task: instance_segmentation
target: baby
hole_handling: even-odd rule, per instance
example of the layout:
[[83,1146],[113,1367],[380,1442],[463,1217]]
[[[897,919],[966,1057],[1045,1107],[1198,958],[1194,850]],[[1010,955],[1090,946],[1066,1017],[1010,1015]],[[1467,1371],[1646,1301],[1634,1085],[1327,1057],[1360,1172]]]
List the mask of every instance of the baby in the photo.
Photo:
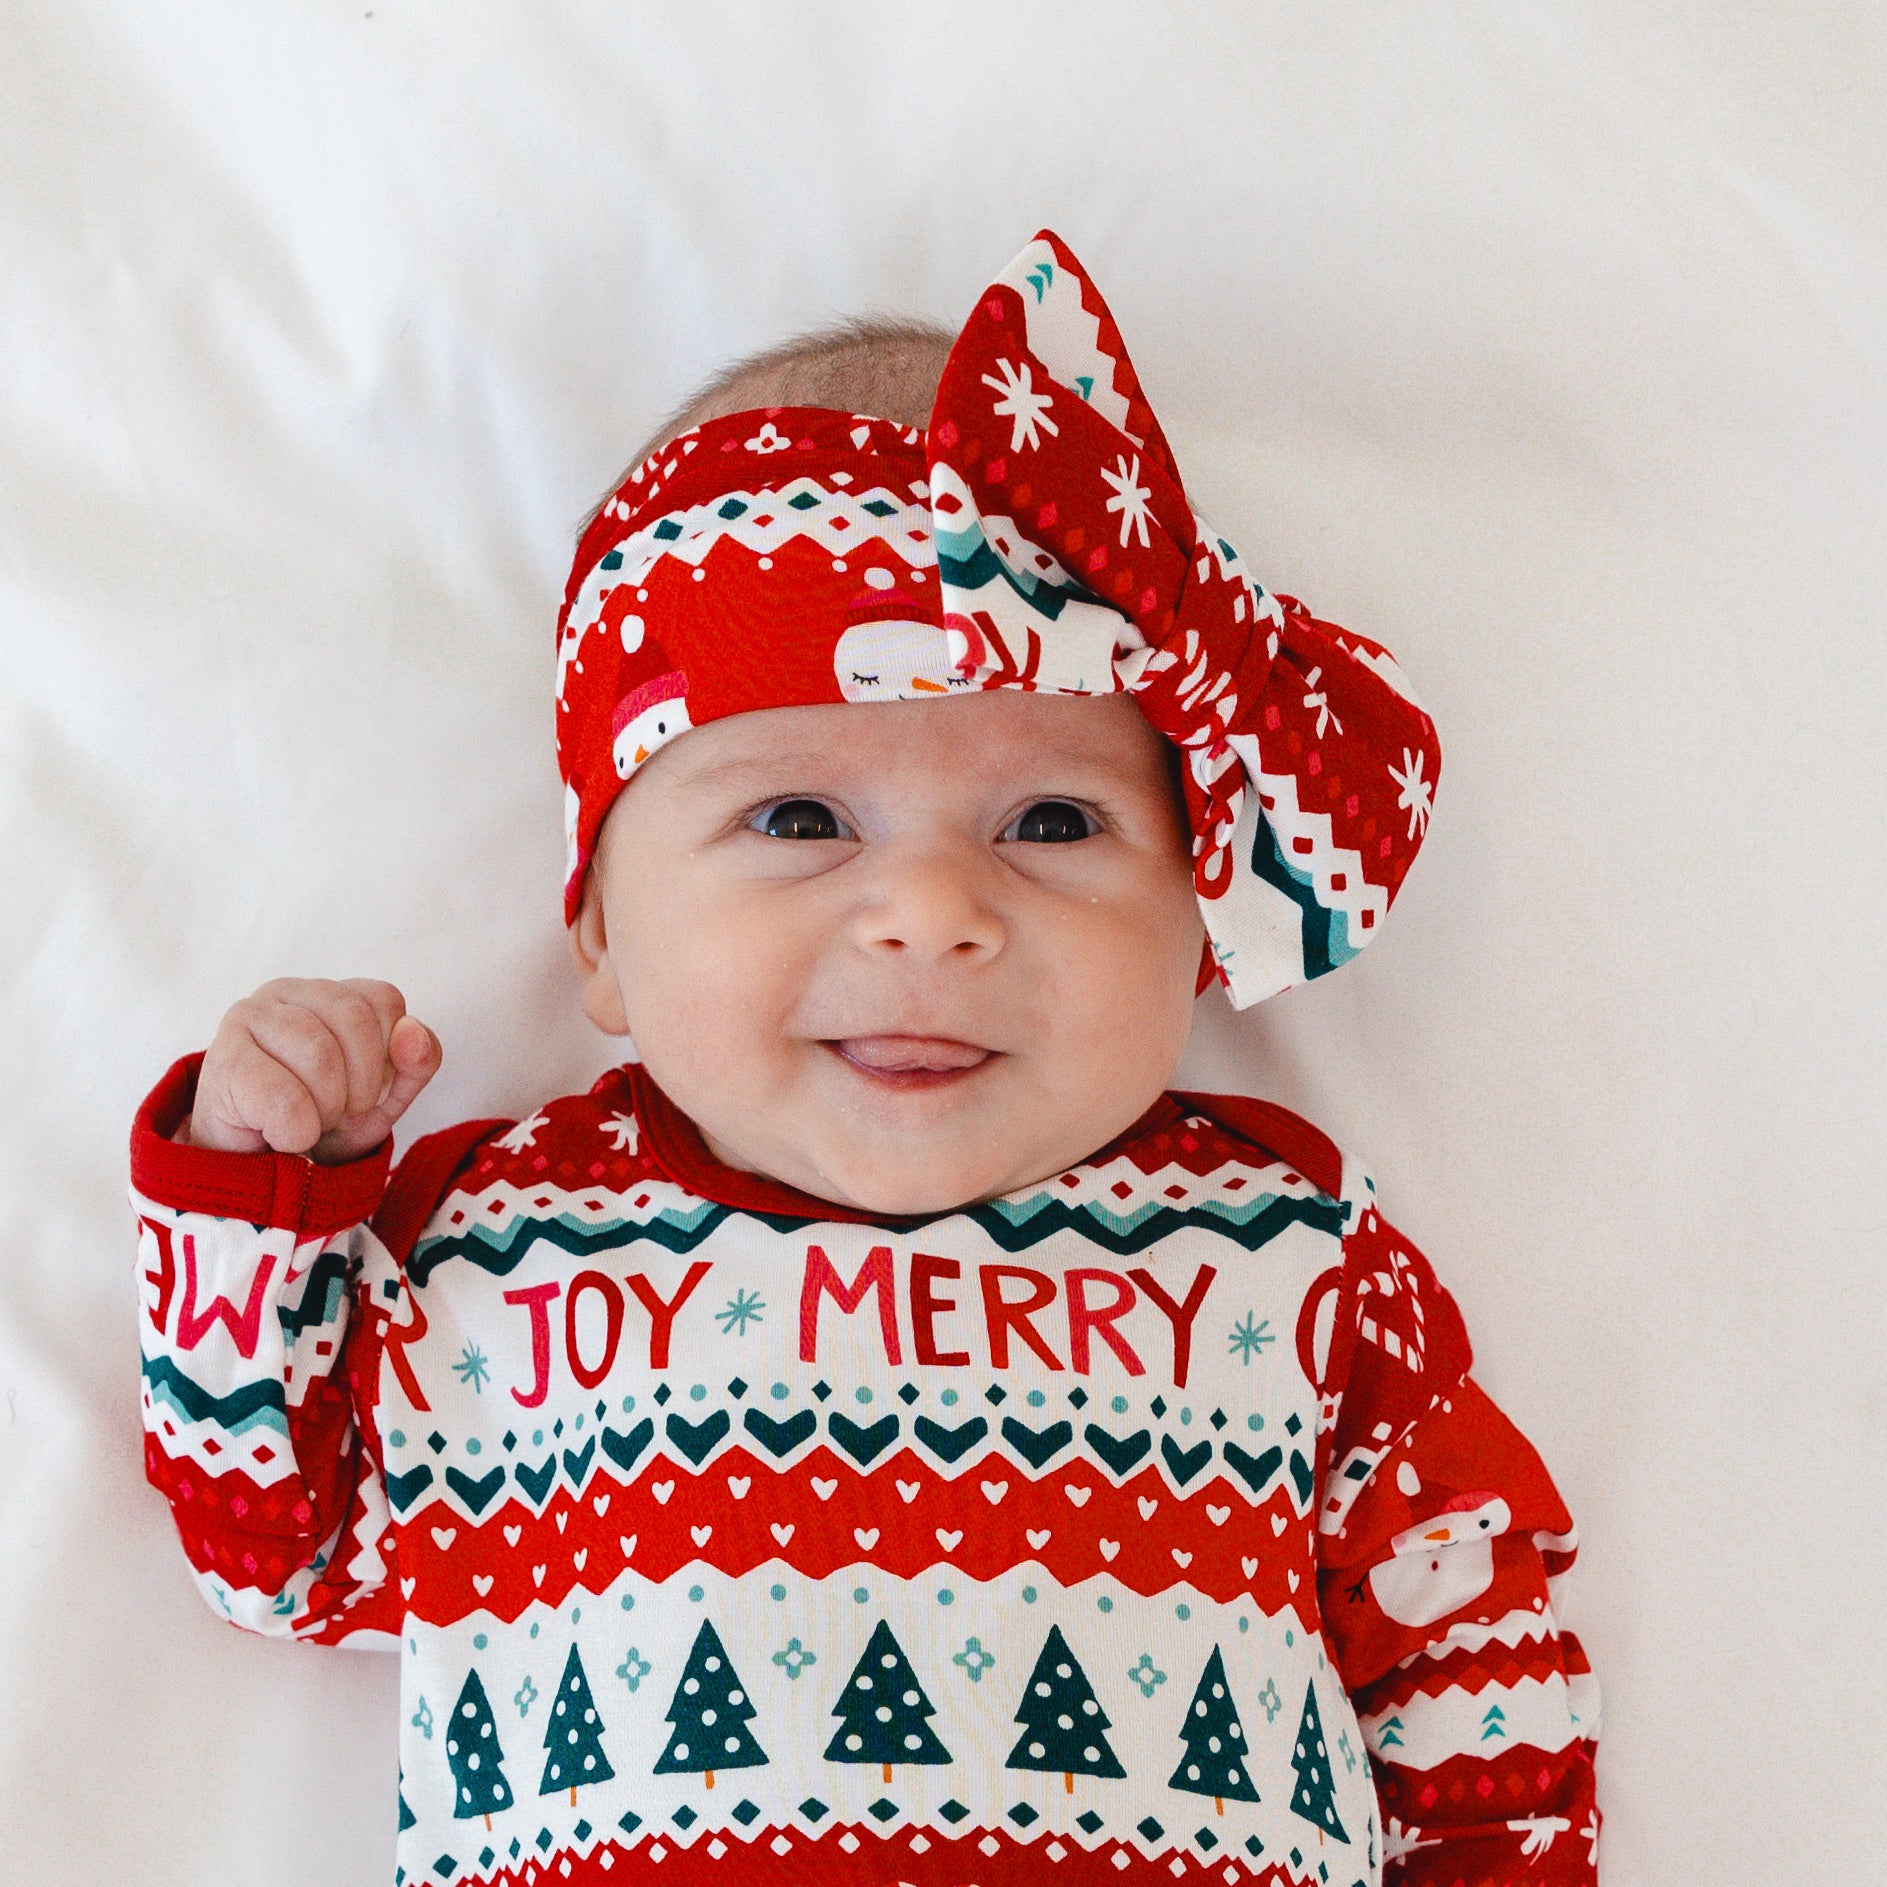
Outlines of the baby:
[[418,1141],[389,1175],[389,1131],[440,1064],[440,1045],[386,983],[270,983],[157,1086],[134,1129],[148,1461],[205,1595],[247,1629],[401,1651],[400,1882],[743,1883],[1085,1883],[1593,1881],[1595,1687],[1554,1606],[1575,1535],[1539,1459],[1475,1384],[1458,1311],[1355,1166],[1309,1123],[1262,1101],[1169,1092],[1197,991],[1217,979],[1241,1005],[1338,966],[1373,937],[1426,830],[1438,748],[1388,653],[1263,590],[1192,508],[1103,301],[1067,247],[1044,232],[983,295],[960,336],[869,324],[777,350],[720,378],[583,532],[559,628],[556,712],[569,841],[565,914],[587,1014],[639,1058],[521,1122],[474,1121]]

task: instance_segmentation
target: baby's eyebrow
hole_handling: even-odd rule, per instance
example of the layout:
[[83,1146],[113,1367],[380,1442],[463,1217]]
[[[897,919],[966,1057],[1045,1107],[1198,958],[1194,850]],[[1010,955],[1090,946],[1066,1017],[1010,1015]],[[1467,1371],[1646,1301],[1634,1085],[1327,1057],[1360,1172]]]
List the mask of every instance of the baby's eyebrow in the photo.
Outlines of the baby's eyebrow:
[[808,748],[751,756],[738,756],[703,765],[688,774],[682,783],[691,788],[716,787],[754,779],[807,774],[821,769],[830,774],[833,763],[832,751]]

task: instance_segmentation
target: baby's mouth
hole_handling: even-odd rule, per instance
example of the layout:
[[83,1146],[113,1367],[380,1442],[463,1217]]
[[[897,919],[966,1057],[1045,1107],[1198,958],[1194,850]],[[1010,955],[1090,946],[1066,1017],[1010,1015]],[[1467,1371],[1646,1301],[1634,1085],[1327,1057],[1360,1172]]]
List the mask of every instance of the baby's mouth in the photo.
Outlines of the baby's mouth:
[[900,1087],[930,1086],[962,1078],[992,1058],[991,1050],[953,1039],[891,1034],[834,1039],[826,1045],[860,1072],[885,1084]]

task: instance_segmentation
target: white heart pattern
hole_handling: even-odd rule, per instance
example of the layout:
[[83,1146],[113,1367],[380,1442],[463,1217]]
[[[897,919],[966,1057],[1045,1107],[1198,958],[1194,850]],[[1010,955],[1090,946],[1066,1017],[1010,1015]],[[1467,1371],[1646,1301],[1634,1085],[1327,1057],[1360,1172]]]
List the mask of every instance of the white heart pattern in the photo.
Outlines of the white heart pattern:
[[1289,1589],[1295,1593],[1300,1582],[1300,1577],[1297,1571],[1293,1570],[1288,1572],[1287,1577]]
[[795,1526],[791,1523],[773,1523],[770,1530],[777,1543],[783,1546],[789,1543],[795,1531]]
[[710,1538],[713,1530],[711,1524],[690,1528],[692,1540],[697,1547],[705,1546]]
[[559,1511],[556,1516],[556,1526],[560,1534],[566,1530],[568,1515],[567,1511]]
[[1120,1542],[1101,1538],[1098,1543],[1101,1554],[1104,1560],[1111,1563],[1120,1550]]
[[592,1504],[595,1512],[600,1517],[606,1514],[611,1498],[607,1492],[593,1497]]
[[1073,1505],[1079,1508],[1086,1504],[1093,1491],[1091,1486],[1070,1483],[1064,1485],[1064,1493]]
[[877,1543],[880,1536],[879,1529],[854,1528],[854,1538],[861,1550],[869,1552]]
[[415,1588],[416,1580],[412,1578],[402,1578],[400,1582],[403,1597],[410,1598]]
[[1207,1516],[1212,1525],[1223,1526],[1230,1517],[1231,1510],[1229,1506],[1215,1506],[1208,1504],[1206,1510]]
[[1051,1530],[1047,1529],[1027,1530],[1026,1537],[1031,1548],[1039,1551],[1048,1541],[1051,1537]]
[[1284,1532],[1288,1523],[1286,1517],[1282,1515],[1273,1515],[1271,1519],[1271,1525],[1274,1536],[1279,1536]]
[[456,1537],[456,1528],[446,1528],[432,1527],[430,1536],[441,1551],[449,1550]]
[[671,1497],[674,1490],[674,1481],[652,1483],[650,1491],[660,1504],[666,1504]]
[[896,1483],[897,1490],[902,1500],[907,1504],[913,1502],[921,1490],[921,1482],[908,1482],[899,1479]]
[[532,1573],[534,1584],[541,1587],[547,1570],[547,1565],[539,1564],[532,1567]]
[[994,1482],[983,1480],[980,1484],[982,1492],[992,1505],[1000,1503],[1008,1490],[1008,1483],[1004,1481]]
[[619,1546],[626,1561],[632,1557],[638,1543],[639,1536],[635,1535],[619,1536]]
[[491,1590],[494,1581],[492,1575],[480,1574],[472,1577],[472,1583],[476,1592],[482,1597],[487,1596]]
[[575,1551],[573,1555],[573,1563],[577,1571],[582,1571],[586,1565],[588,1549],[583,1548]]
[[505,1526],[503,1530],[507,1545],[515,1547],[521,1536],[521,1526],[513,1524]]
[[811,1483],[814,1493],[823,1501],[830,1500],[838,1485],[836,1478],[823,1480],[818,1477],[813,1477]]
[[1156,1497],[1140,1496],[1137,1502],[1138,1510],[1143,1521],[1150,1520],[1157,1510],[1159,1503]]
[[1241,1566],[1244,1576],[1248,1579],[1255,1578],[1259,1565],[1259,1560],[1255,1557],[1243,1557],[1241,1561]]
[[948,1531],[940,1528],[936,1530],[935,1536],[945,1552],[954,1552],[964,1536],[961,1530]]
[[740,1477],[728,1476],[728,1485],[730,1492],[735,1499],[744,1499],[750,1491],[751,1483],[751,1477]]
[[1182,1570],[1190,1566],[1194,1555],[1190,1552],[1177,1548],[1171,1548],[1171,1554],[1176,1563]]

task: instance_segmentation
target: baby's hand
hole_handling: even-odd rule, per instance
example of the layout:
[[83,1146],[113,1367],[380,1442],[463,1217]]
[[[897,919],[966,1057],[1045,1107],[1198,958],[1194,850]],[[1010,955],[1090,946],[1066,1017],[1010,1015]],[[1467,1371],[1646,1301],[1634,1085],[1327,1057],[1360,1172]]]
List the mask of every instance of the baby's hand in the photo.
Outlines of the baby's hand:
[[375,1148],[441,1065],[441,1045],[425,1025],[406,1015],[402,992],[384,981],[278,979],[228,1010],[204,1058],[187,1135],[191,1145],[225,1151],[306,1153],[322,1164],[349,1161]]

